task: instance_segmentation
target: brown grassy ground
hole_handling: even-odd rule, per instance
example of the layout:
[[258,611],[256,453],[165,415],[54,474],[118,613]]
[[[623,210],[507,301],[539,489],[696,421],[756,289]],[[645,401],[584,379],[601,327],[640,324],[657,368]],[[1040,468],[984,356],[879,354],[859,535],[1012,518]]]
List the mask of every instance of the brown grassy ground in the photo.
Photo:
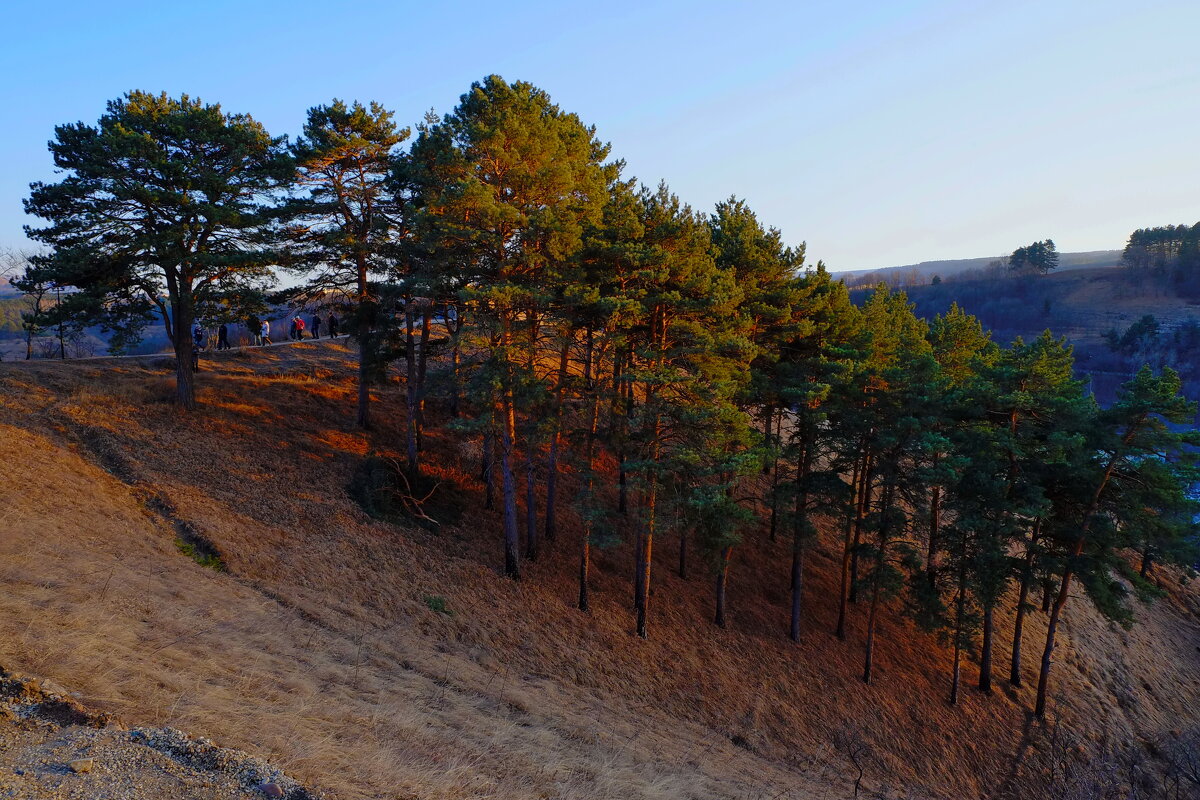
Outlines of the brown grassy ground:
[[[848,643],[833,639],[835,571],[831,548],[810,558],[804,640],[793,646],[786,638],[787,547],[753,531],[735,557],[730,580],[731,629],[713,628],[708,573],[683,581],[671,575],[673,538],[659,546],[649,641],[632,636],[627,547],[597,556],[592,615],[574,610],[577,529],[565,513],[562,536],[519,584],[501,578],[500,520],[484,510],[469,445],[436,427],[428,436],[429,472],[438,479],[441,509],[458,506],[462,517],[435,533],[371,520],[347,495],[346,486],[367,451],[399,451],[403,401],[395,384],[378,392],[378,432],[368,437],[352,427],[352,368],[344,345],[326,343],[222,354],[200,378],[205,413],[187,418],[172,407],[169,362],[159,359],[0,366],[0,619],[0,663],[69,685],[89,703],[137,724],[171,725],[268,758],[305,782],[339,797],[484,798],[845,797],[851,774],[837,734],[858,734],[870,745],[870,782],[939,797],[1021,796],[1022,764],[1040,737],[1027,715],[1032,688],[983,696],[969,690],[958,709],[945,705],[948,653],[890,612],[881,626],[875,685],[861,685],[862,613],[856,612]],[[1196,722],[1200,635],[1195,591],[1175,586],[1171,599],[1139,612],[1141,625],[1129,633],[1102,622],[1082,598],[1071,602],[1055,675],[1054,712],[1091,750],[1139,742]],[[229,572],[206,569],[177,551],[179,525],[215,543]],[[1035,613],[1028,626],[1028,682],[1044,628]],[[452,615],[436,613],[425,600],[443,596]],[[1001,633],[997,660],[1004,665],[1009,642]]]

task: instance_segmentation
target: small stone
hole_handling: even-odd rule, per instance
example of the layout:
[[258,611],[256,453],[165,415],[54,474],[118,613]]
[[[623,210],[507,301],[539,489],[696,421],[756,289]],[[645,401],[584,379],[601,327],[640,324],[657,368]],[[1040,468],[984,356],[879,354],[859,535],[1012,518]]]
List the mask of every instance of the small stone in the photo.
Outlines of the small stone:
[[273,798],[282,798],[285,794],[284,790],[278,784],[271,782],[264,782],[258,787],[261,792],[268,797]]
[[86,759],[79,759],[69,762],[70,769],[75,773],[80,774],[90,772],[94,765],[94,759],[88,758]]

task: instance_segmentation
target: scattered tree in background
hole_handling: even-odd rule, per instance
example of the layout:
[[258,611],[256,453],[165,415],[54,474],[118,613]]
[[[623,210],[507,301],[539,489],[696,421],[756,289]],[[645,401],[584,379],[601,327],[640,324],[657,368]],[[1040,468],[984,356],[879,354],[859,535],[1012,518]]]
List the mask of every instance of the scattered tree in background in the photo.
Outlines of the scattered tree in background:
[[1057,268],[1059,261],[1058,253],[1052,239],[1045,239],[1017,249],[1009,256],[1008,265],[1011,271],[1020,275],[1045,275]]

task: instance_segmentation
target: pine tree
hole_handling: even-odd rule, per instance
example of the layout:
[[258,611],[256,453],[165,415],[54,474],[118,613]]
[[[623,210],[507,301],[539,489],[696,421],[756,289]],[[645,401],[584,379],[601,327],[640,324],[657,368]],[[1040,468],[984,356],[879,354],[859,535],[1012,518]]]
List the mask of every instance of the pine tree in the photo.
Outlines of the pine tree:
[[1046,639],[1039,674],[1035,714],[1042,717],[1046,710],[1050,671],[1058,624],[1070,593],[1072,581],[1078,577],[1099,609],[1110,616],[1123,619],[1129,612],[1124,602],[1125,589],[1112,577],[1119,548],[1125,544],[1114,521],[1129,516],[1129,498],[1142,499],[1123,489],[1137,473],[1138,465],[1147,458],[1184,459],[1193,435],[1174,431],[1169,424],[1190,422],[1195,416],[1197,406],[1180,395],[1181,382],[1177,373],[1167,368],[1157,375],[1146,367],[1122,387],[1112,407],[1096,414],[1087,436],[1061,474],[1065,488],[1055,494],[1055,506],[1045,527],[1049,542],[1062,564],[1062,575],[1050,609]]
[[[631,332],[630,362],[623,367],[631,388],[640,389],[642,403],[636,412],[636,436],[643,487],[641,535],[635,549],[635,605],[638,635],[645,637],[654,542],[660,526],[659,496],[665,464],[678,455],[687,438],[683,432],[694,425],[695,415],[733,397],[747,377],[745,360],[750,346],[736,329],[736,310],[740,298],[732,272],[718,268],[711,257],[709,229],[704,218],[680,202],[663,183],[656,191],[642,190],[644,239],[639,262],[627,291],[641,305],[640,321]],[[729,325],[713,325],[716,318],[734,322]]]
[[536,327],[549,269],[574,257],[581,249],[584,225],[598,221],[608,192],[604,164],[609,148],[595,139],[594,130],[554,105],[545,92],[523,81],[511,84],[496,75],[474,84],[445,119],[419,132],[412,149],[413,162],[423,166],[419,205],[413,222],[428,237],[451,246],[475,266],[477,278],[462,291],[483,331],[491,371],[496,377],[494,396],[486,399],[498,420],[505,547],[505,574],[519,577],[518,537],[515,462],[518,445],[517,393],[529,383],[530,341],[536,342]]
[[144,327],[157,311],[176,355],[177,402],[185,409],[195,409],[191,328],[198,306],[214,294],[234,294],[263,285],[276,258],[271,248],[271,195],[289,182],[295,171],[280,138],[271,137],[255,119],[182,95],[179,99],[135,91],[111,102],[95,127],[81,122],[57,126],[50,148],[56,167],[67,175],[57,183],[33,183],[25,212],[51,222],[47,227],[25,229],[30,238],[53,249],[34,261],[49,280],[60,287],[74,287],[80,315],[121,326],[127,337]]
[[370,380],[380,343],[371,331],[379,324],[379,300],[374,282],[386,274],[392,262],[391,241],[400,223],[388,184],[394,148],[410,136],[410,129],[395,126],[392,113],[373,101],[367,107],[357,101],[351,105],[336,99],[329,104],[310,108],[302,134],[291,148],[298,172],[296,184],[306,192],[287,201],[279,212],[286,219],[290,265],[308,278],[303,293],[326,303],[331,296],[353,308],[355,334],[359,347],[358,389],[356,419],[359,427],[369,427]]

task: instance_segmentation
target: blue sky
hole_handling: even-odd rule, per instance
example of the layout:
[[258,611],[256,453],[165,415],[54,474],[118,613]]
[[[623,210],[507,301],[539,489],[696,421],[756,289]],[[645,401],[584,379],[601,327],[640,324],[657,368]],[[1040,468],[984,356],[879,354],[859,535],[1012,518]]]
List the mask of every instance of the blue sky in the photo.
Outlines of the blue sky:
[[21,200],[30,181],[54,177],[45,145],[56,123],[97,120],[107,100],[134,88],[190,94],[257,117],[273,133],[297,134],[308,107],[336,98],[380,101],[408,125],[430,108],[448,112],[471,83],[490,73],[533,82],[592,124],[643,183],[665,179],[683,199],[704,210],[733,193],[746,199],[763,220],[837,270],[1001,254],[1034,240],[1052,236],[1063,251],[1119,248],[1134,227],[1200,221],[1200,47],[1200,3],[1170,2],[695,2],[319,3],[313,2],[93,3],[67,1],[6,7],[6,42],[0,50],[0,101],[6,118],[0,128],[0,247],[23,245]]

